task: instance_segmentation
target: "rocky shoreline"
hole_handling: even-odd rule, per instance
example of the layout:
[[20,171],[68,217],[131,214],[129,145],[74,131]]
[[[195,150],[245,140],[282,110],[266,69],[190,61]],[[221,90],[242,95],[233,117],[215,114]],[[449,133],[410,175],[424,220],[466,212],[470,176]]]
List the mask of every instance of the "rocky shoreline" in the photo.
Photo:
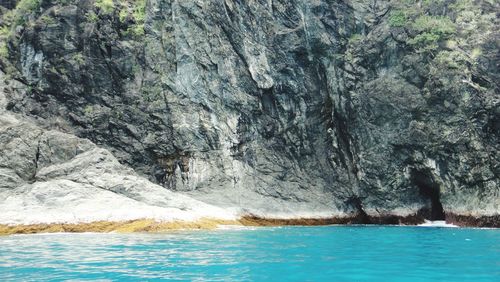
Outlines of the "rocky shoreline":
[[[345,217],[313,218],[268,218],[253,216],[244,216],[235,220],[208,218],[203,218],[193,221],[181,221],[161,222],[150,219],[143,219],[123,221],[100,221],[84,223],[57,223],[8,225],[4,224],[0,224],[0,235],[26,234],[47,233],[81,233],[85,232],[108,233],[113,232],[122,233],[145,232],[158,233],[182,230],[213,230],[225,225],[238,226],[264,227],[285,226],[313,226],[336,225],[387,225],[414,226],[424,223],[425,219],[417,215],[405,216],[400,216],[390,215],[390,216],[368,217],[363,216]],[[447,216],[446,223],[462,227],[500,228],[500,215],[477,217],[451,214]]]
[[[425,223],[426,219],[417,214],[413,215],[403,216],[392,215],[380,216],[372,216],[360,215],[349,217],[314,218],[299,218],[291,219],[265,218],[253,216],[246,216],[241,218],[239,222],[246,226],[309,226],[332,225],[349,225],[353,224],[374,225],[417,225]],[[477,227],[500,228],[500,215],[490,216],[482,216],[478,217],[461,215],[456,215],[452,214],[446,217],[446,223],[455,225],[461,227]]]
[[446,214],[446,222],[459,226],[464,227],[485,227],[500,228],[500,215],[484,216],[457,215],[455,214]]

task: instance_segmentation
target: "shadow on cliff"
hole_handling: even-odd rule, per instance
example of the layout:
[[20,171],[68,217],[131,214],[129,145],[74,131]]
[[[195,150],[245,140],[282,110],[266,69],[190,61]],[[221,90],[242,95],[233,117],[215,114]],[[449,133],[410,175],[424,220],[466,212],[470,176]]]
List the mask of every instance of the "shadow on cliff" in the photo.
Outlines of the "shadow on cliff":
[[411,181],[414,185],[418,187],[419,193],[424,200],[430,203],[430,207],[425,208],[420,211],[422,216],[433,221],[438,220],[445,220],[445,213],[442,204],[440,200],[440,189],[429,170],[413,170],[411,173]]

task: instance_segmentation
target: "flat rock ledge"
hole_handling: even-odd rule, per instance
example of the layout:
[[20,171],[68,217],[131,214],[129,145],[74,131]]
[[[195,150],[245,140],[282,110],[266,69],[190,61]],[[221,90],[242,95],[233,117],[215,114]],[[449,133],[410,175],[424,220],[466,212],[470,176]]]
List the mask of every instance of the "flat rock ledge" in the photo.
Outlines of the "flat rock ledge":
[[[333,225],[349,225],[353,224],[370,225],[417,225],[422,224],[427,220],[418,213],[416,214],[403,216],[397,215],[384,215],[372,216],[364,214],[359,214],[354,216],[338,217],[316,218],[293,218],[289,219],[283,218],[266,218],[255,216],[244,216],[237,221],[244,226],[310,226]],[[450,214],[446,216],[446,223],[455,225],[461,227],[477,227],[500,228],[500,215],[486,216],[475,216]]]
[[235,220],[228,220],[208,218],[202,218],[194,221],[181,221],[161,222],[150,219],[146,219],[123,221],[100,221],[85,223],[47,223],[23,225],[0,225],[0,235],[26,234],[47,233],[81,233],[85,232],[108,233],[112,232],[119,233],[149,232],[153,233],[166,232],[178,230],[206,230],[215,229],[221,225],[239,225],[239,222]]
[[451,214],[447,214],[446,219],[447,223],[448,223],[463,227],[483,227],[500,228],[500,214],[489,216],[477,216],[465,215]]

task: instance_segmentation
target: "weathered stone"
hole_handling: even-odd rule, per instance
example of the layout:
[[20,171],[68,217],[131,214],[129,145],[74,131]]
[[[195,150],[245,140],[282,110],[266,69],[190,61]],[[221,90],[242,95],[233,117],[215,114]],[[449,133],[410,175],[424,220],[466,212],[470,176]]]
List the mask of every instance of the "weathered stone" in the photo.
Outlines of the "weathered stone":
[[[478,19],[472,23],[461,18],[463,12],[455,0],[441,1],[425,11],[424,3],[412,6],[412,12],[448,18],[456,28],[452,38],[442,39],[431,52],[410,42],[420,33],[416,24],[392,23],[393,12],[402,9],[403,2],[381,0],[310,1],[306,0],[245,1],[215,0],[204,1],[146,0],[143,34],[132,34],[129,29],[142,28],[140,21],[130,16],[125,20],[118,15],[123,4],[116,3],[114,13],[102,13],[90,0],[65,2],[45,1],[9,42],[9,58],[2,59],[2,70],[14,65],[18,72],[12,75],[26,87],[14,87],[12,78],[5,87],[9,110],[36,119],[40,127],[63,131],[88,139],[111,152],[120,162],[169,190],[180,191],[204,202],[261,216],[274,217],[356,215],[361,213],[371,217],[420,214],[437,220],[447,214],[481,216],[498,215],[500,208],[500,132],[500,106],[498,61],[498,3],[487,1],[468,2]],[[47,133],[41,129],[34,129],[23,138],[42,140],[40,144],[26,145],[13,132],[6,134],[4,148],[18,147],[24,159],[10,165],[22,181],[32,181],[42,172],[33,165],[33,155],[39,148],[48,153]],[[57,160],[79,158],[70,145],[57,144],[61,152],[50,151]],[[0,172],[0,181],[14,185],[20,180],[8,172]],[[484,20],[478,31],[469,32],[470,25]],[[7,149],[1,159],[8,163],[12,159]],[[52,162],[42,154],[37,158],[40,163]],[[56,175],[61,168],[54,166],[48,175]]]

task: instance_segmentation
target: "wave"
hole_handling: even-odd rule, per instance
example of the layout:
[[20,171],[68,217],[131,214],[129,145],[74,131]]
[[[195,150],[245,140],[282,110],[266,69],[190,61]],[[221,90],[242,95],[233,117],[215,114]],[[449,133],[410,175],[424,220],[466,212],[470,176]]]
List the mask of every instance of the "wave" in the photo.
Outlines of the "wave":
[[436,221],[424,220],[426,221],[422,224],[417,225],[423,227],[433,227],[450,228],[458,228],[459,226],[451,224],[446,223],[446,221]]

